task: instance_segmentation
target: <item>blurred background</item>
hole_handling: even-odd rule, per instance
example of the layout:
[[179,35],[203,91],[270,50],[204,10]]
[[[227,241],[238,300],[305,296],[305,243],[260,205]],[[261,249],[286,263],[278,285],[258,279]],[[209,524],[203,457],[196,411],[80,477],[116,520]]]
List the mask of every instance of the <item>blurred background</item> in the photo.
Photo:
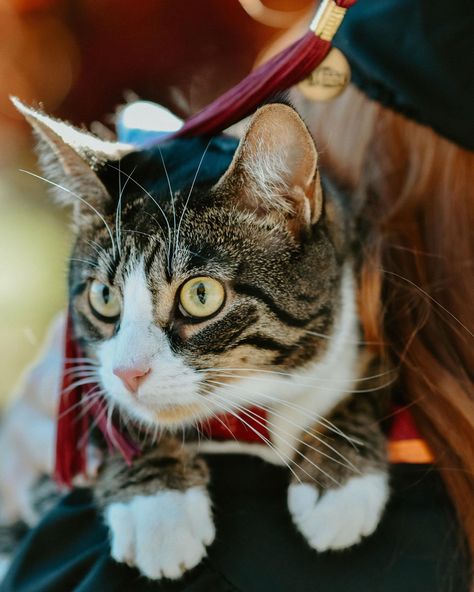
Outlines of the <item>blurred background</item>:
[[23,369],[34,357],[51,318],[65,304],[65,257],[68,249],[69,237],[65,213],[52,206],[44,184],[19,170],[37,171],[29,131],[12,108],[8,95],[15,94],[29,101],[41,98],[49,108],[56,109],[70,89],[78,67],[78,53],[72,37],[67,29],[48,9],[52,7],[53,2],[12,2],[0,0],[0,403],[6,403]]
[[113,129],[113,112],[131,95],[158,101],[184,118],[200,109],[247,74],[257,65],[304,32],[315,6],[315,0],[203,0],[199,2],[159,0],[142,0],[133,3],[128,0],[0,0],[0,404],[9,399],[23,369],[34,358],[51,317],[66,304],[66,261],[71,239],[68,229],[68,215],[49,200],[46,184],[19,169],[37,172],[30,131],[11,105],[9,95],[16,95],[30,105],[41,105],[45,111],[83,126],[98,120]]

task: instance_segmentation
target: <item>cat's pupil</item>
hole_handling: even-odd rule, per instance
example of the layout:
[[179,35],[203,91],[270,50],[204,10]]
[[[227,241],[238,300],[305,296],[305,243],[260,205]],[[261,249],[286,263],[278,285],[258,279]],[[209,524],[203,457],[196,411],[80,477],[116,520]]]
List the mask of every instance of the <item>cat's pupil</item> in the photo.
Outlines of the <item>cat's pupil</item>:
[[203,283],[200,283],[197,287],[196,292],[200,302],[204,305],[206,301],[206,291],[205,287]]
[[110,295],[110,291],[108,287],[106,286],[103,287],[102,295],[104,303],[107,304],[109,303]]

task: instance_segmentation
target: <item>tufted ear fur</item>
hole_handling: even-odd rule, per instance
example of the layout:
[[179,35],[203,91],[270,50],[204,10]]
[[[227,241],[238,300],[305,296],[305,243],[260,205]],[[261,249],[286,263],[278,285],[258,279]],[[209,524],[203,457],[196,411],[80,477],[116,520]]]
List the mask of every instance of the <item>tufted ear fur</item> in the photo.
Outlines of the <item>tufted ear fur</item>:
[[241,205],[254,211],[286,218],[296,227],[308,226],[317,222],[322,212],[322,193],[317,166],[317,152],[312,138],[305,124],[293,108],[283,104],[271,104],[260,108],[251,119],[248,129],[241,141],[229,169],[216,186],[238,195]]
[[59,202],[73,205],[76,221],[93,213],[95,209],[102,209],[110,197],[95,172],[108,161],[116,161],[126,154],[134,150],[133,146],[116,142],[104,141],[90,133],[48,116],[40,111],[29,107],[16,98],[12,98],[12,102],[32,126],[38,141],[37,145],[40,165],[46,180],[54,186],[54,193]]

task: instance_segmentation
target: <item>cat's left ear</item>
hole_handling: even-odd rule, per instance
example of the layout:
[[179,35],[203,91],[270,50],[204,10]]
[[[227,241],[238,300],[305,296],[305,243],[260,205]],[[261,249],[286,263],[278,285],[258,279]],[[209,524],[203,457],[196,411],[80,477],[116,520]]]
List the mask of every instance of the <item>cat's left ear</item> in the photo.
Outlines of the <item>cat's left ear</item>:
[[240,143],[230,167],[216,187],[230,192],[238,198],[240,206],[259,213],[285,218],[294,228],[315,224],[321,216],[323,200],[317,165],[318,156],[313,139],[303,121],[294,109],[284,104],[270,104],[259,109],[252,118],[246,133]]
[[108,161],[116,161],[126,154],[134,150],[133,146],[116,142],[105,141],[84,130],[79,129],[65,122],[53,118],[38,110],[29,107],[16,98],[11,98],[14,105],[25,117],[32,127],[38,139],[39,164],[48,181],[54,184],[56,198],[62,203],[74,205],[76,217],[84,217],[91,213],[85,202],[93,208],[103,210],[111,198],[95,172]]

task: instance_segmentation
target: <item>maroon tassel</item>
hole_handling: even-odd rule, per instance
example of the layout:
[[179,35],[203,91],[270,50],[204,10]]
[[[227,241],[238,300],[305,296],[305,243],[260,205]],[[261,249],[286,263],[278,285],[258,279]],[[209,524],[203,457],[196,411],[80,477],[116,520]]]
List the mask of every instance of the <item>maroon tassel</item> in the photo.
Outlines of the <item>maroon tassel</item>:
[[97,426],[101,431],[108,445],[109,451],[117,450],[122,456],[129,466],[135,457],[140,454],[141,450],[132,440],[119,430],[113,423],[108,421],[107,416],[108,408],[106,400],[101,397],[94,401],[90,410],[90,414],[94,419]]
[[70,487],[75,476],[79,474],[85,474],[86,468],[86,447],[80,445],[88,436],[88,419],[85,414],[81,414],[82,407],[81,403],[82,395],[82,387],[70,388],[75,379],[70,370],[78,364],[72,360],[80,356],[73,332],[72,316],[69,312],[67,322],[64,352],[65,357],[60,400],[59,404],[57,425],[55,470],[54,477],[59,484]]
[[[245,78],[195,115],[188,119],[180,129],[170,137],[205,135],[212,135],[241,120],[255,110],[260,104],[273,95],[289,88],[307,77],[325,58],[331,47],[331,42],[323,39],[310,30],[303,37],[259,67]],[[357,0],[335,0],[335,4],[343,8],[350,8]]]

